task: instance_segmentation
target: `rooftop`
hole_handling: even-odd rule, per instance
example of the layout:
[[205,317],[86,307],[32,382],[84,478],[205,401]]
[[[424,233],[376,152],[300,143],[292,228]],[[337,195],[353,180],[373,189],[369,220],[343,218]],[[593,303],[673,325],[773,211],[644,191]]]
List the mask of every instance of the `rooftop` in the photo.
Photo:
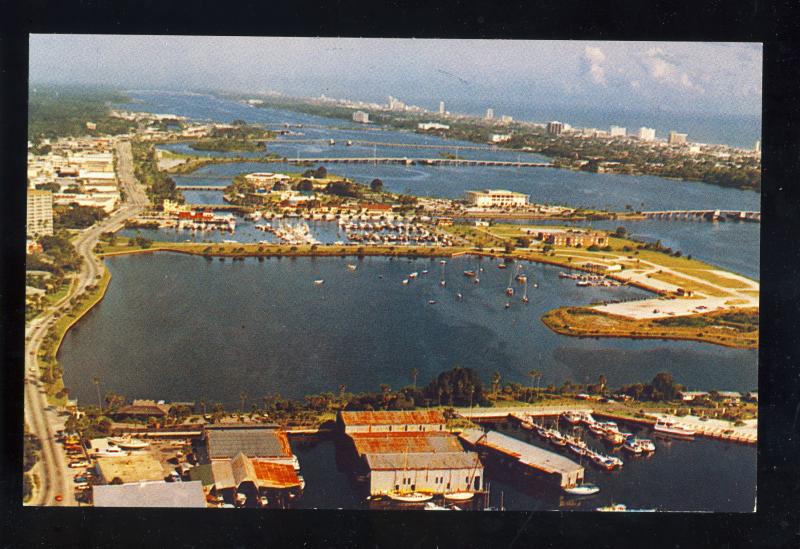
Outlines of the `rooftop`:
[[117,477],[124,483],[148,481],[159,481],[163,480],[166,474],[163,468],[158,460],[147,452],[146,454],[136,454],[127,456],[101,457],[97,459],[97,469],[105,480],[110,483]]
[[366,455],[367,464],[370,470],[394,470],[399,469],[416,470],[439,469],[472,469],[480,466],[479,455],[475,452],[469,452],[460,451],[456,452],[434,453],[410,453],[370,454]]
[[480,429],[467,429],[458,436],[474,445],[480,440],[479,444],[513,457],[523,464],[532,466],[550,473],[568,474],[576,470],[583,469],[581,465],[561,455],[540,448],[496,431],[488,431],[485,435]]
[[257,427],[239,428],[214,427],[206,429],[208,455],[210,459],[233,459],[237,454],[242,453],[251,458],[288,458],[293,455],[285,432],[272,428]]
[[251,482],[260,488],[284,489],[300,485],[299,477],[291,464],[277,463],[259,459],[252,459],[239,452],[232,460],[218,460],[211,464],[216,489],[237,488],[244,482]]
[[426,411],[360,411],[340,412],[341,419],[345,425],[387,425],[406,424],[410,425],[433,424],[445,424],[446,420],[442,412],[435,410],[428,410]]
[[358,455],[371,454],[385,454],[409,452],[414,453],[434,453],[463,452],[463,448],[457,438],[453,434],[440,432],[424,433],[386,432],[388,433],[351,433],[350,435]]
[[207,506],[202,486],[200,481],[175,482],[171,483],[161,482],[144,482],[116,485],[93,486],[93,503],[95,507],[169,507],[192,508],[203,508]]

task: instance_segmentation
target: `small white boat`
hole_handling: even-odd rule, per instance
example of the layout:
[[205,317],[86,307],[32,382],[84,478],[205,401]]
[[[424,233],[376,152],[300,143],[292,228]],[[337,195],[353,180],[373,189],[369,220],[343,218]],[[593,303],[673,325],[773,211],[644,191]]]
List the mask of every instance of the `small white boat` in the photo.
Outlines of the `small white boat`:
[[137,439],[124,439],[122,440],[114,440],[115,444],[122,449],[133,450],[143,449],[148,447],[150,443]]
[[314,280],[314,284],[316,285],[320,285],[324,284],[324,280],[322,279],[318,279],[320,280]]
[[455,501],[468,501],[474,497],[474,492],[454,492],[452,493],[448,493],[444,495],[446,500]]
[[408,279],[404,279],[402,282],[403,285],[407,285],[409,284],[409,280]]
[[423,503],[431,500],[433,496],[429,494],[425,494],[417,492],[402,493],[396,492],[391,492],[386,495],[391,500],[404,503]]
[[451,510],[446,507],[439,505],[438,505],[431,501],[430,501],[425,504],[424,509],[424,510],[429,511],[447,511]]
[[408,278],[412,279],[417,278],[418,274],[418,272],[413,272],[408,275]]
[[354,271],[358,268],[357,267],[355,264],[348,264],[347,266],[348,270],[353,271]]
[[689,427],[675,423],[671,421],[665,420],[659,418],[654,426],[654,430],[659,433],[667,434],[677,436],[692,437],[696,434],[695,430]]
[[428,304],[431,305],[433,305],[437,303],[437,302],[438,301],[430,299],[432,300],[428,300]]
[[423,270],[422,269],[421,274],[424,275],[428,274],[429,271],[427,270]]
[[597,485],[588,483],[589,484],[583,484],[568,488],[564,488],[564,492],[570,495],[582,496],[586,496],[591,495],[598,493],[600,489]]

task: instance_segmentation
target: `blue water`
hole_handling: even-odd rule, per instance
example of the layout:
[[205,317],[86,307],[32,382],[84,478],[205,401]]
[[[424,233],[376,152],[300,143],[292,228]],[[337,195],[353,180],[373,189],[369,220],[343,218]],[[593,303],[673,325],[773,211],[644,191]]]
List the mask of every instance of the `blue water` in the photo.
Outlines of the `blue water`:
[[[67,334],[59,354],[67,386],[82,402],[92,397],[93,387],[87,381],[97,374],[103,381],[103,391],[112,390],[133,398],[235,402],[241,389],[258,398],[274,390],[292,398],[323,391],[336,391],[341,383],[353,392],[375,390],[384,382],[397,389],[410,382],[410,368],[417,367],[421,384],[457,364],[475,369],[487,384],[496,370],[505,381],[527,383],[532,367],[545,373],[542,383],[593,382],[603,373],[611,386],[650,380],[660,371],[672,371],[676,381],[697,389],[752,390],[757,384],[757,351],[726,348],[698,342],[576,338],[554,334],[539,319],[544,312],[559,306],[650,296],[637,288],[576,287],[574,281],[558,278],[559,268],[538,264],[524,264],[531,283],[529,305],[522,304],[518,294],[505,309],[509,273],[487,260],[478,286],[462,275],[462,271],[478,267],[476,258],[454,258],[446,266],[447,287],[440,287],[438,261],[382,258],[311,258],[220,261],[173,253],[113,257],[106,261],[113,278],[103,301]],[[400,283],[410,272],[431,271],[406,286]],[[356,272],[348,271],[346,263],[358,263]],[[326,280],[322,287],[312,284],[317,279]]]

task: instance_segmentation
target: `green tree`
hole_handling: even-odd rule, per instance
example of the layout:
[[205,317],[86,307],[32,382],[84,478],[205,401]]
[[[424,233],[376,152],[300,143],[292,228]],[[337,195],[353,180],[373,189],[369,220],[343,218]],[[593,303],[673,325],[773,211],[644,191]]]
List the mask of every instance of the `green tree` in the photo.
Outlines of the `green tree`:
[[370,185],[370,189],[374,192],[382,192],[383,188],[383,183],[380,179],[376,178],[371,181]]

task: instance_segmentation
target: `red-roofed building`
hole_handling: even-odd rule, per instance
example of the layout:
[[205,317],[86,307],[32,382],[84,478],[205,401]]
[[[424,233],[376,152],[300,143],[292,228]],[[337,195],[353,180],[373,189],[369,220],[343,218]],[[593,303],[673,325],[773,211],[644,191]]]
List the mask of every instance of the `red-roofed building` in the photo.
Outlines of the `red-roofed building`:
[[339,411],[338,420],[340,426],[346,434],[356,433],[389,432],[412,432],[445,431],[446,420],[443,413],[437,410],[422,410],[418,411]]

